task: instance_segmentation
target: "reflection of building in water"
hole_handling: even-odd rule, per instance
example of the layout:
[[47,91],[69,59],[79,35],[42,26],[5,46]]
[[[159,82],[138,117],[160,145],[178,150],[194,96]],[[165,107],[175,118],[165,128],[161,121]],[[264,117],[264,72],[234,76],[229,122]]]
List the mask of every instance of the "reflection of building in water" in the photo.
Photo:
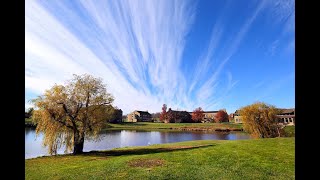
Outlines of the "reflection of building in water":
[[151,131],[150,134],[150,141],[149,139],[148,143],[153,144],[159,144],[160,142],[159,138],[160,134],[160,132],[155,131]]
[[203,138],[206,134],[202,132],[193,132],[191,133],[192,139],[197,140],[202,140]]
[[123,130],[121,134],[121,143],[122,147],[129,146],[145,146],[147,145],[159,143],[158,141],[157,143],[157,134],[158,132],[147,131],[131,130]]
[[229,140],[229,134],[231,133],[227,132],[217,132],[214,134],[215,138],[215,139],[220,140]]
[[169,132],[159,132],[160,134],[160,143],[167,143],[169,140]]

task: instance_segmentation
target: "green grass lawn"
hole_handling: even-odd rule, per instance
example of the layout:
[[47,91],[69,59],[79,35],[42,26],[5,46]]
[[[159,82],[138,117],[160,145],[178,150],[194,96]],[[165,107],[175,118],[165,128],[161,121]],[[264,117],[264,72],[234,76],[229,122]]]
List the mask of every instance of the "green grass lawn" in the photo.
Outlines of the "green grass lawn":
[[288,137],[295,137],[295,126],[286,126],[285,128],[284,126],[285,136]]
[[30,118],[25,118],[25,123],[32,123],[32,119]]
[[138,147],[116,149],[108,151],[93,152],[82,155],[73,156],[69,155],[36,158],[25,161],[25,175],[26,179],[240,179],[272,179],[276,180],[281,179],[295,179],[295,138],[271,138],[269,139],[231,140],[209,140],[191,141],[176,143]]
[[237,128],[241,129],[242,128],[242,124],[226,123],[160,123],[140,122],[134,122],[136,123],[128,122],[122,122],[124,123],[116,124],[109,123],[107,126],[108,129],[168,129],[183,128],[187,127],[194,128],[211,128],[215,129],[220,128]]

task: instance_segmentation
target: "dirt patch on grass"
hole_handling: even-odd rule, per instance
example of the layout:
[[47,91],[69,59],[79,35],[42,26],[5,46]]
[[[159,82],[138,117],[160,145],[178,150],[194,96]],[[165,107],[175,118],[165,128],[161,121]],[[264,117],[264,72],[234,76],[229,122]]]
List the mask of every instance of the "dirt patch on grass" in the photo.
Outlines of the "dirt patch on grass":
[[135,159],[128,162],[128,165],[132,167],[140,167],[149,168],[158,166],[162,166],[165,162],[165,160],[160,159],[156,159],[154,158],[152,159]]

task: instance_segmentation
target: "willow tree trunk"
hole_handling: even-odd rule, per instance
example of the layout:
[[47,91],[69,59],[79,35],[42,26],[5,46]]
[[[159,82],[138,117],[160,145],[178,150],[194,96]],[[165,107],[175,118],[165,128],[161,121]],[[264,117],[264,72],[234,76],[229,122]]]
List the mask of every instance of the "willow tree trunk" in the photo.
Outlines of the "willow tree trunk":
[[74,135],[74,143],[73,154],[76,155],[74,154],[79,154],[83,153],[84,139],[84,134],[80,135],[80,133],[79,132],[75,132]]

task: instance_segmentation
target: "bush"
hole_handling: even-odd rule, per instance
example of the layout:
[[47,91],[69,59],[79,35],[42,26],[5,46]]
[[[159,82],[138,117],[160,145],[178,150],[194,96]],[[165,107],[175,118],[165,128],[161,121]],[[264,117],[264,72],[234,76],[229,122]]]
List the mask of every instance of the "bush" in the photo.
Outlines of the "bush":
[[295,137],[295,126],[287,126],[282,129],[283,131],[283,136],[286,137]]
[[274,106],[266,104],[261,102],[258,102],[251,105],[249,105],[240,109],[240,115],[242,118],[244,130],[256,137],[265,138],[276,137],[280,137],[281,135],[281,131],[280,127],[277,122],[276,116],[279,112],[279,110]]

